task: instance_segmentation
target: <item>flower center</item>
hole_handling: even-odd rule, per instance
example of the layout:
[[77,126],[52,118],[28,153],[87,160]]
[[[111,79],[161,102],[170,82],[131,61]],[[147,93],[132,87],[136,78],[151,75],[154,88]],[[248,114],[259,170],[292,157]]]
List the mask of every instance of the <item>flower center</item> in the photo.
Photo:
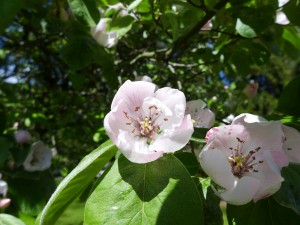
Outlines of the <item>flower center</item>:
[[162,131],[160,127],[160,122],[168,121],[168,119],[166,118],[162,119],[164,120],[159,120],[163,113],[160,109],[159,111],[157,106],[153,105],[149,106],[147,112],[141,111],[141,107],[135,107],[134,112],[129,115],[129,113],[125,112],[124,111],[125,117],[130,121],[125,124],[132,127],[132,129],[131,133],[138,135],[138,136],[147,138],[147,143],[150,144],[150,142],[154,139],[156,135],[161,133]]
[[250,172],[258,172],[258,170],[254,168],[257,165],[263,163],[263,159],[258,161],[255,156],[255,154],[262,148],[260,147],[255,148],[257,149],[252,150],[247,154],[243,154],[243,145],[245,142],[238,138],[237,137],[238,143],[238,144],[236,148],[228,148],[231,152],[231,154],[229,158],[228,156],[228,160],[232,168],[232,172],[235,177],[241,178],[245,173]]

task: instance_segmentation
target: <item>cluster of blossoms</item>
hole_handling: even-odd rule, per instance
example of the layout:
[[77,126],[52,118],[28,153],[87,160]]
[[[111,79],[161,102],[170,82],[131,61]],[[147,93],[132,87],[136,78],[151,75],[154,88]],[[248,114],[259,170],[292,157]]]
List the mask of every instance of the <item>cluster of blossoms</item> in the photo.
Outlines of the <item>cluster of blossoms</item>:
[[[206,144],[200,154],[199,159],[201,166],[217,185],[213,187],[217,195],[228,203],[239,205],[245,204],[251,201],[257,201],[267,197],[278,191],[283,180],[280,170],[291,162],[300,163],[300,133],[295,129],[284,125],[278,121],[268,121],[261,117],[250,114],[242,114],[232,119],[232,124],[212,128],[206,133]],[[111,110],[104,119],[104,127],[111,140],[128,159],[135,163],[147,163],[162,157],[164,153],[174,152],[183,148],[189,141],[194,131],[194,127],[201,127],[210,128],[214,125],[215,115],[208,109],[203,101],[197,100],[186,102],[185,95],[179,90],[166,87],[158,89],[153,83],[142,81],[126,81],[120,88],[112,101]]]

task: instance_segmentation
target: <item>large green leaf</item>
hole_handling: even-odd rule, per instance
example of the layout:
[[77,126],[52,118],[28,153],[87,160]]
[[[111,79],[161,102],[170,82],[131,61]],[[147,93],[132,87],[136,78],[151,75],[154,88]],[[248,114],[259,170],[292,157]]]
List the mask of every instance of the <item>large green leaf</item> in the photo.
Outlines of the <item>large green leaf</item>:
[[235,224],[236,225],[298,225],[300,220],[300,216],[290,209],[282,206],[276,201],[271,197],[263,200],[259,200],[256,204],[252,202],[245,205],[239,206],[227,205],[227,215],[229,224],[231,225]]
[[61,51],[62,58],[63,60],[71,69],[76,70],[81,69],[87,66],[95,60],[95,58],[97,51],[97,47],[98,47],[94,40],[93,41],[91,37],[84,35],[75,35],[74,37],[70,39],[69,43],[66,46],[65,45]]
[[77,19],[82,23],[88,27],[92,27],[96,25],[96,24],[91,15],[90,14],[88,7],[86,3],[86,2],[88,3],[91,1],[75,0],[68,0],[69,5]]
[[193,181],[188,172],[178,159],[172,155],[168,155],[153,162],[145,164],[136,164],[129,161],[124,157],[121,156],[114,164],[110,170],[100,182],[91,195],[86,203],[85,220],[85,225],[118,224],[144,224],[142,225],[151,224],[161,225],[172,224],[178,224],[199,225],[203,224],[203,215],[201,198]]
[[39,224],[42,225],[53,225],[59,217],[71,202],[80,195],[94,178],[100,170],[116,153],[117,149],[111,142],[112,141],[107,141],[95,150],[85,157],[82,160],[79,164],[60,184],[48,202],[41,215]]
[[300,77],[297,77],[288,84],[282,93],[279,100],[278,107],[279,111],[294,116],[299,116],[300,114],[300,108],[297,99],[300,99]]
[[274,199],[280,204],[286,207],[290,208],[300,215],[300,165],[298,164],[290,164],[289,166],[282,169],[281,173],[285,180],[284,181],[279,191],[274,194]]
[[0,225],[25,225],[25,223],[24,223],[19,219],[11,215],[7,214],[3,214],[5,213],[1,214],[0,215]]
[[288,2],[289,3],[285,5],[284,4],[283,11],[291,22],[299,26],[300,24],[300,19],[299,15],[300,7],[300,0],[292,0]]
[[[46,204],[51,195],[55,189],[55,182],[51,174],[47,171],[43,172],[24,172],[23,177],[19,175],[8,179],[7,181],[9,186],[9,191],[11,198],[12,196],[12,201],[21,213],[32,216],[37,216]],[[26,177],[25,173],[28,173],[27,178]],[[32,173],[33,177],[30,177]]]

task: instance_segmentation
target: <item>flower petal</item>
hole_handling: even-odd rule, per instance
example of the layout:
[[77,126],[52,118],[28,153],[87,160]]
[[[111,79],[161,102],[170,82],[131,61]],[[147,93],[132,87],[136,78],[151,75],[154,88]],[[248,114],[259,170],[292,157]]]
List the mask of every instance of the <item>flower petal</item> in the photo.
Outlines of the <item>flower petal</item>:
[[261,122],[268,121],[264,118],[253,114],[246,113],[242,113],[244,114],[241,114],[233,119],[232,124],[238,124],[245,125],[246,123],[250,123]]
[[200,100],[195,100],[187,102],[186,105],[186,114],[190,114],[192,119],[195,121],[194,126],[194,127],[201,128],[211,128],[215,120],[215,115],[212,111],[207,108],[206,107],[205,109],[206,105],[203,101],[199,99]]
[[231,171],[231,167],[228,161],[228,157],[225,152],[221,149],[219,149],[212,147],[212,144],[207,144],[203,149],[199,156],[199,159],[201,166],[208,176],[210,176],[216,183],[224,188],[228,189],[232,189],[234,186],[235,177],[233,175]]
[[185,116],[180,126],[175,129],[176,130],[168,131],[163,131],[163,133],[159,135],[158,135],[157,139],[153,140],[150,145],[149,148],[153,151],[174,152],[181,149],[182,148],[187,144],[191,137],[194,131],[193,125],[189,114]]
[[185,114],[186,102],[185,96],[184,96],[183,92],[179,91],[179,90],[166,87],[164,88],[158,89],[155,93],[155,97],[158,99],[170,109],[174,114],[174,115],[170,120],[169,122],[172,123],[172,126],[175,127],[180,125]]
[[289,160],[289,162],[298,163],[300,163],[300,132],[294,128],[283,125],[282,124],[282,128],[285,136],[285,141],[283,144],[283,148],[285,152],[288,156]]
[[149,145],[146,143],[146,139],[131,135],[130,132],[125,131],[121,131],[119,135],[118,140],[117,146],[118,146],[120,151],[126,158],[132,162],[137,163],[147,163],[155,160],[163,156],[163,152],[159,151],[156,152],[149,149]]
[[231,204],[236,205],[242,205],[247,203],[251,201],[254,197],[260,186],[260,181],[257,179],[252,177],[246,176],[245,176],[240,179],[236,180],[236,184],[234,188],[226,190],[218,191],[218,193],[223,200]]
[[116,94],[112,102],[111,109],[112,109],[117,105],[120,100],[123,100],[128,107],[131,106],[133,111],[135,107],[140,107],[142,104],[143,100],[147,97],[154,96],[155,86],[153,83],[142,81],[136,81],[132,82],[128,79],[119,89]]

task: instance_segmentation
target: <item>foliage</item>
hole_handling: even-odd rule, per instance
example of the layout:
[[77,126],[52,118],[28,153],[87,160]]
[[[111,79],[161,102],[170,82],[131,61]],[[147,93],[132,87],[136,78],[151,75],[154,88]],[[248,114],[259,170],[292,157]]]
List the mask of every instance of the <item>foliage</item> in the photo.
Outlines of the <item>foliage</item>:
[[[44,208],[40,224],[53,224],[58,217],[78,195],[82,194],[83,201],[87,200],[85,211],[85,223],[90,224],[101,219],[101,215],[110,222],[125,217],[134,224],[167,224],[168,215],[172,214],[179,224],[211,224],[213,219],[222,225],[219,203],[211,188],[199,183],[205,176],[194,156],[198,157],[207,130],[197,129],[191,143],[182,152],[166,156],[144,167],[128,162],[124,157],[116,155],[117,149],[110,144],[103,128],[104,115],[110,110],[110,105],[118,86],[127,79],[134,80],[147,75],[160,87],[166,86],[181,89],[189,100],[203,99],[216,115],[217,123],[230,123],[227,117],[231,114],[237,115],[244,112],[255,113],[270,119],[280,120],[285,124],[300,130],[298,99],[299,93],[300,53],[299,18],[300,0],[292,0],[279,8],[277,0],[201,0],[177,0],[161,1],[147,0],[121,1],[128,13],[122,16],[123,10],[108,7],[120,2],[116,0],[18,0],[12,1],[0,0],[0,170],[9,187],[8,195],[13,201],[5,212],[31,222]],[[299,220],[299,197],[296,191],[299,184],[299,165],[291,165],[281,171],[286,180],[279,191],[272,197],[242,206],[227,206],[228,224],[263,224],[270,221],[274,224],[284,224]],[[25,171],[22,165],[30,149],[31,142],[19,144],[14,138],[14,133],[21,129],[27,130],[37,140],[42,140],[56,152],[50,170],[31,172]],[[118,34],[118,44],[110,49],[99,45],[91,34],[91,30],[101,18],[109,18],[111,22],[107,29]],[[258,93],[253,97],[246,94],[245,88],[251,81],[259,84]],[[287,26],[274,22],[279,11],[284,12],[290,22]],[[0,222],[22,224],[18,219],[2,213]],[[109,160],[114,164],[106,169],[93,186],[94,178]],[[54,191],[56,178],[66,176],[45,208],[46,203]],[[117,202],[123,207],[114,217],[109,216]],[[97,207],[101,207],[105,212],[93,217]],[[140,186],[144,180],[149,180],[144,187]],[[114,194],[109,195],[110,189],[115,190]],[[103,201],[97,201],[101,196],[105,197]],[[184,223],[184,218],[191,220]],[[176,193],[182,197],[175,198]],[[106,143],[97,148],[99,144]]]

